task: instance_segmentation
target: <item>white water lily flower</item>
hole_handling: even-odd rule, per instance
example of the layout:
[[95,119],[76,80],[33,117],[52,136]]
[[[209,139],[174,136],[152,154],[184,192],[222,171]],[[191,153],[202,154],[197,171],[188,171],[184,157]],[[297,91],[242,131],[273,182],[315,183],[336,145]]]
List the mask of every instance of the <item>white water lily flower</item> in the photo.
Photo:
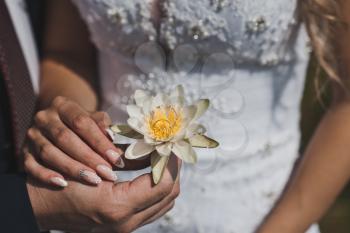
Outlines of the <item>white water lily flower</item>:
[[173,153],[185,162],[192,163],[196,163],[197,157],[193,147],[210,148],[218,147],[218,143],[214,140],[204,135],[206,130],[204,126],[195,121],[206,112],[209,106],[209,99],[202,99],[198,101],[193,105],[186,105],[183,88],[180,84],[173,92],[168,95],[160,93],[155,96],[150,95],[144,91],[138,90],[134,93],[135,105],[127,105],[127,113],[129,114],[128,125],[114,125],[109,130],[115,133],[137,140],[126,149],[125,156],[128,159],[137,159],[147,155],[151,154],[151,161],[153,180],[157,185],[161,178],[170,156]]

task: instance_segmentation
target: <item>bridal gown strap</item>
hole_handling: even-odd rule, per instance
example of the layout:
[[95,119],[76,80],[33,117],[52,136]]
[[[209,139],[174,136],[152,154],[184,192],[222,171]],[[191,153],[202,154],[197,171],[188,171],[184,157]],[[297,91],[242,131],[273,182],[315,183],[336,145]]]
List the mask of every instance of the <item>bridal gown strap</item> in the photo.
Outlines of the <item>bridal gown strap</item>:
[[[300,114],[299,110],[307,64],[309,59],[308,38],[303,26],[298,21],[297,0],[146,0],[73,0],[89,28],[92,40],[98,49],[101,84],[104,100],[103,107],[117,121],[126,123],[125,105],[133,101],[131,96],[135,89],[141,88],[152,92],[167,91],[179,83],[184,86],[189,102],[201,98],[208,98],[212,101],[209,111],[201,120],[208,129],[208,134],[220,142],[220,147],[215,150],[198,150],[199,162],[194,166],[185,165],[181,174],[182,192],[173,210],[159,221],[138,230],[138,232],[237,233],[248,233],[253,232],[278,199],[289,178],[298,154],[300,136],[299,125]],[[317,225],[310,227],[308,233],[318,233]]]

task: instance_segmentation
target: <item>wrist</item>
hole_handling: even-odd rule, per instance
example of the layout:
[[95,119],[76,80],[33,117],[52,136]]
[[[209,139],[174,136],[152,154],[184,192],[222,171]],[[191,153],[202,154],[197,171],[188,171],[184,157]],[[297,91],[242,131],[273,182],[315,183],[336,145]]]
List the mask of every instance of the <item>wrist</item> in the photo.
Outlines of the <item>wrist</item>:
[[40,230],[42,231],[46,231],[52,229],[52,225],[49,220],[48,216],[52,215],[49,205],[46,203],[50,200],[44,200],[42,192],[42,189],[38,188],[38,186],[34,184],[34,182],[30,180],[28,182],[28,179],[26,184],[29,197],[33,211],[35,218]]

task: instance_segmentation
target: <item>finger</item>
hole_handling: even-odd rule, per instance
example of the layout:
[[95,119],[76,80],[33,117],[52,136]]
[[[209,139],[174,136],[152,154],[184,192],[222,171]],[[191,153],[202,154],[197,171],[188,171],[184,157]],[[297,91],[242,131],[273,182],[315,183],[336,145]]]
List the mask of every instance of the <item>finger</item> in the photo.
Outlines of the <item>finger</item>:
[[[130,203],[131,210],[132,208],[136,214],[137,213],[159,202],[171,193],[176,182],[177,175],[180,169],[180,165],[176,156],[172,155],[166,168],[164,172],[162,180],[156,185],[153,184],[152,175],[150,174],[145,174],[137,178],[130,182],[119,183],[114,187],[117,195],[121,195],[120,190],[124,191],[127,190],[127,203]],[[124,185],[124,189],[119,187],[117,185]],[[142,192],[142,195],[139,194]]]
[[32,127],[29,132],[29,136],[33,143],[37,153],[36,153],[43,162],[54,169],[70,176],[94,185],[101,183],[101,178],[90,168],[83,164],[79,162],[74,160],[60,150],[56,147],[48,140],[42,135],[40,131]]
[[60,187],[65,187],[69,185],[62,175],[54,171],[44,167],[38,163],[34,157],[30,152],[26,152],[24,156],[24,168],[27,173],[36,179],[43,183]]
[[59,99],[59,101],[56,100],[56,104],[59,115],[63,122],[66,124],[85,141],[98,153],[102,155],[112,163],[118,167],[125,167],[121,157],[123,151],[115,146],[109,139],[100,129],[95,122],[85,110],[80,106],[72,101]]
[[115,182],[117,178],[115,174],[112,170],[110,164],[106,161],[98,154],[93,150],[81,139],[60,120],[57,114],[51,114],[46,116],[47,122],[44,126],[39,128],[44,131],[51,141],[65,153],[74,159],[84,164],[97,171],[97,173],[105,179]]
[[162,216],[170,210],[174,205],[175,199],[179,196],[180,192],[180,178],[181,177],[177,176],[172,192],[160,202],[141,212],[136,215],[140,222],[140,224],[145,225],[154,221]]
[[[177,160],[175,156],[172,156],[169,161],[166,171],[164,173],[162,181],[157,185],[153,185],[151,175],[147,174],[143,175],[131,182],[126,182],[120,183],[115,186],[117,196],[122,196],[117,192],[121,190],[126,190],[127,196],[123,203],[130,203],[129,209],[131,209],[130,216],[127,220],[116,226],[118,230],[122,229],[121,232],[131,232],[145,222],[150,219],[156,218],[158,213],[164,213],[171,209],[174,204],[173,199],[178,195],[179,185],[178,177],[177,175],[182,164]],[[175,180],[173,172],[175,169],[177,174]],[[141,200],[134,197],[141,196]],[[141,191],[143,195],[139,195]],[[131,200],[127,199],[131,197]]]
[[171,210],[172,210],[175,205],[175,201],[173,201],[170,203],[159,211],[160,212],[156,212],[155,215],[154,215],[141,224],[141,226],[143,226],[151,223],[157,220],[162,217]]
[[180,193],[180,188],[179,179],[177,179],[176,183],[171,193],[161,201],[158,203],[152,206],[151,207],[140,212],[135,215],[134,216],[139,225],[144,225],[149,223],[161,217],[162,216],[172,208],[176,199]]
[[[118,224],[116,227],[116,232],[119,232],[121,229],[121,232],[134,232],[134,231],[142,226],[146,225],[146,224],[142,222],[138,216],[134,216],[129,219],[121,224]],[[156,210],[158,211],[153,214],[155,215],[154,217],[157,215],[157,216],[158,217],[153,219],[155,220],[159,218],[172,209],[175,203],[176,202],[172,202],[170,203],[162,209]]]
[[135,214],[123,224],[134,230],[139,227],[145,225],[154,221],[161,217],[170,210],[174,207],[176,197],[180,194],[179,178],[177,178],[176,183],[171,193],[162,200],[154,205]]
[[[138,170],[146,168],[150,166],[150,157],[146,157],[145,159],[139,160],[130,160],[126,159],[122,154],[122,159],[123,159],[125,166],[122,168],[117,169],[120,170],[126,170],[124,171],[133,170]],[[108,113],[104,112],[95,112],[90,115],[91,117],[96,123],[105,135],[109,136],[106,130],[112,123],[112,122]],[[123,151],[125,151],[128,145],[124,144],[118,144],[120,145],[115,145]]]
[[101,112],[96,112],[91,114],[90,116],[95,122],[101,130],[103,133],[107,135],[106,129],[112,124],[112,121],[108,113],[100,111]]

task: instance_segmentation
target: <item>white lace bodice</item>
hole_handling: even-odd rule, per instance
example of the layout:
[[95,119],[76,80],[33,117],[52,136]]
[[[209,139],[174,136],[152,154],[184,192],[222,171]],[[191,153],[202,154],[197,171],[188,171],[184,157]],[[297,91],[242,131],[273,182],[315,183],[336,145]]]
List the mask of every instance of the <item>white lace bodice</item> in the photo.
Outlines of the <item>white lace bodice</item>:
[[[182,44],[190,43],[196,47],[201,54],[210,54],[220,52],[225,52],[234,58],[235,63],[257,63],[263,65],[272,65],[291,60],[293,51],[287,43],[296,38],[291,36],[296,30],[296,1],[254,0],[249,1],[243,0],[197,0],[193,1],[181,0],[172,1],[168,0],[142,0],[125,1],[105,0],[92,0],[80,1],[75,1],[84,11],[84,15],[90,26],[93,40],[100,50],[109,53],[120,53],[127,57],[134,53],[141,44],[150,41],[157,41],[167,50],[172,50]],[[160,17],[152,16],[152,11],[160,10]]]
[[[209,130],[209,134],[220,142],[221,146],[215,151],[199,151],[199,163],[195,166],[184,166],[182,174],[182,193],[173,211],[160,221],[138,231],[143,232],[189,232],[248,233],[253,231],[277,200],[289,177],[295,161],[298,156],[299,138],[299,103],[301,98],[308,57],[307,36],[303,27],[298,23],[296,11],[297,7],[297,0],[129,0],[73,0],[90,29],[92,39],[99,51],[99,59],[101,82],[104,99],[104,107],[116,121],[125,121],[125,104],[133,100],[129,97],[137,87],[155,92],[166,90],[181,82],[188,93],[188,101],[203,97],[209,98],[212,103],[209,112],[202,120]],[[312,227],[309,232],[318,232],[317,227]]]

